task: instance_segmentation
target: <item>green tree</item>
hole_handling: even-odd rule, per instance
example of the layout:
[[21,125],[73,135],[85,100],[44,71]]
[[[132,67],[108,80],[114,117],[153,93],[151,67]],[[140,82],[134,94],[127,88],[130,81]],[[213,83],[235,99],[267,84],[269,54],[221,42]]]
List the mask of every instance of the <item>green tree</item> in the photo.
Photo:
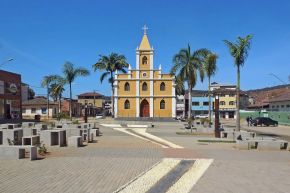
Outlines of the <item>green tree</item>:
[[108,80],[111,85],[112,93],[112,116],[114,117],[115,114],[114,109],[114,75],[116,71],[120,71],[124,73],[126,73],[125,67],[126,69],[129,65],[126,60],[126,58],[124,55],[120,55],[116,53],[112,53],[108,56],[106,56],[100,55],[100,56],[99,60],[93,66],[94,71],[100,70],[101,71],[105,71],[101,76],[100,78],[101,84],[105,78],[108,77],[110,78]]
[[65,79],[61,77],[60,77],[55,81],[56,82],[52,84],[50,88],[51,95],[54,99],[56,101],[58,100],[59,109],[59,113],[61,113],[61,102],[62,94],[65,90],[64,87],[66,83],[67,83]]
[[46,75],[48,76],[44,76],[41,83],[41,86],[45,88],[46,86],[47,92],[47,117],[49,120],[49,102],[50,88],[51,84],[58,79],[59,76],[57,75]]
[[[204,69],[205,73],[208,78],[208,100],[209,106],[208,104],[209,119],[209,123],[212,123],[211,122],[211,92],[210,88],[211,82],[211,77],[214,76],[217,70],[217,66],[216,63],[218,56],[216,54],[212,53],[208,53],[205,58],[204,63]],[[210,127],[211,124],[209,124]]]
[[236,42],[231,42],[227,40],[223,40],[226,45],[229,49],[230,53],[234,60],[234,64],[237,68],[237,79],[236,98],[236,121],[237,131],[240,131],[240,69],[244,64],[246,60],[247,59],[251,44],[252,36],[253,35],[248,35],[244,38],[240,37],[237,38]]
[[63,77],[66,83],[69,84],[70,100],[69,106],[69,110],[71,121],[72,119],[72,83],[77,77],[82,76],[88,76],[90,73],[86,68],[80,67],[75,68],[74,66],[75,65],[70,62],[66,62],[63,67],[63,73],[64,77]]
[[205,54],[209,52],[208,51],[207,49],[199,49],[191,53],[191,49],[189,45],[188,45],[187,49],[181,49],[173,58],[173,66],[170,73],[174,74],[178,77],[183,81],[187,82],[188,90],[189,105],[188,106],[188,118],[191,118],[191,111],[192,107],[191,96],[191,92],[197,82],[197,77],[198,73],[202,82],[204,78],[203,60],[204,61]]

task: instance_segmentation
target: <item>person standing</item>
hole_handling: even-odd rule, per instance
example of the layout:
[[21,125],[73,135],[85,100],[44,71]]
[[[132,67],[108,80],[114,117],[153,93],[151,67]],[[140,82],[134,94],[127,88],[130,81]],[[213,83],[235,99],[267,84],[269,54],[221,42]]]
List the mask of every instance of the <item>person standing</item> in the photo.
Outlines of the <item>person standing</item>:
[[247,122],[248,128],[250,124],[250,117],[248,115],[246,119]]

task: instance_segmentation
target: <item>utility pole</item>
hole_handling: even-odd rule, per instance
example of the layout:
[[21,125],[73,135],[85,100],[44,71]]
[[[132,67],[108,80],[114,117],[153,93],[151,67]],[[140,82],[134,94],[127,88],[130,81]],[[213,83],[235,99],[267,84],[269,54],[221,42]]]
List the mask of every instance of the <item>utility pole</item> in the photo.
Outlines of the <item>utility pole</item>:
[[219,97],[217,94],[215,97],[215,109],[214,107],[215,115],[215,136],[216,138],[220,138],[220,132],[219,117]]

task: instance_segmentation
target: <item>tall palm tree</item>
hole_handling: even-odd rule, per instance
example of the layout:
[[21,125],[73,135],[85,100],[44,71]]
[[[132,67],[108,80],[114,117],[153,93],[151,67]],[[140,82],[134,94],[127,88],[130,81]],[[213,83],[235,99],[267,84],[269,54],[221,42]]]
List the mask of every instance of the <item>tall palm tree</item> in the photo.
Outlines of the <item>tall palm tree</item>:
[[59,104],[58,103],[59,107],[59,113],[61,113],[61,102],[62,94],[65,90],[64,87],[66,83],[66,80],[64,78],[60,77],[56,80],[56,82],[51,85],[51,94],[55,100],[58,100]]
[[41,84],[42,87],[46,87],[47,91],[47,117],[49,120],[49,100],[50,88],[51,84],[59,78],[59,76],[57,75],[46,75],[48,76],[44,76],[42,81]]
[[126,73],[125,67],[126,69],[129,65],[129,63],[127,63],[126,58],[124,55],[120,55],[116,53],[112,53],[108,56],[106,56],[100,55],[100,56],[99,60],[93,66],[94,71],[100,70],[101,71],[105,71],[101,76],[100,78],[101,84],[105,78],[109,76],[109,78],[108,80],[111,85],[112,93],[112,116],[114,117],[115,114],[114,109],[114,75],[116,71],[120,71],[124,73]]
[[208,51],[207,49],[199,49],[191,53],[191,49],[189,45],[188,45],[187,49],[181,49],[173,58],[173,62],[174,64],[171,70],[171,74],[177,74],[177,76],[181,78],[183,81],[187,82],[188,90],[189,101],[188,112],[188,117],[191,118],[191,109],[192,105],[191,98],[191,92],[195,85],[196,85],[198,72],[200,76],[200,80],[203,81],[204,77],[204,72],[202,64],[203,64],[204,58],[204,57]]
[[[205,73],[208,78],[208,100],[209,106],[208,104],[209,119],[209,123],[212,123],[211,122],[211,93],[210,89],[211,81],[211,77],[216,74],[217,68],[216,63],[218,56],[216,54],[212,53],[208,53],[205,58],[204,63],[204,69]],[[211,124],[209,124],[210,127]]]
[[91,73],[88,70],[82,67],[75,68],[74,66],[75,65],[70,62],[66,62],[63,67],[63,71],[64,77],[63,77],[66,83],[69,84],[70,96],[69,110],[71,121],[72,119],[72,83],[77,77],[82,76],[87,76]]
[[240,37],[237,38],[236,42],[231,42],[227,40],[224,40],[224,42],[229,49],[230,53],[234,60],[234,64],[237,68],[237,80],[236,99],[236,121],[237,131],[240,131],[240,69],[244,64],[248,56],[249,50],[251,45],[252,35],[248,35],[244,38]]

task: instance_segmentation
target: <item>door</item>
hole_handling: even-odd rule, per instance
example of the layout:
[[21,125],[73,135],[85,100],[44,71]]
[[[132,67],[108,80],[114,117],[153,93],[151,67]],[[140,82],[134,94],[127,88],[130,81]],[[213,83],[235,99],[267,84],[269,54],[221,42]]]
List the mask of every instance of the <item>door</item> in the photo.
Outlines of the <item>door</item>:
[[149,117],[150,115],[149,108],[149,104],[147,100],[145,99],[141,102],[140,109],[140,117]]

